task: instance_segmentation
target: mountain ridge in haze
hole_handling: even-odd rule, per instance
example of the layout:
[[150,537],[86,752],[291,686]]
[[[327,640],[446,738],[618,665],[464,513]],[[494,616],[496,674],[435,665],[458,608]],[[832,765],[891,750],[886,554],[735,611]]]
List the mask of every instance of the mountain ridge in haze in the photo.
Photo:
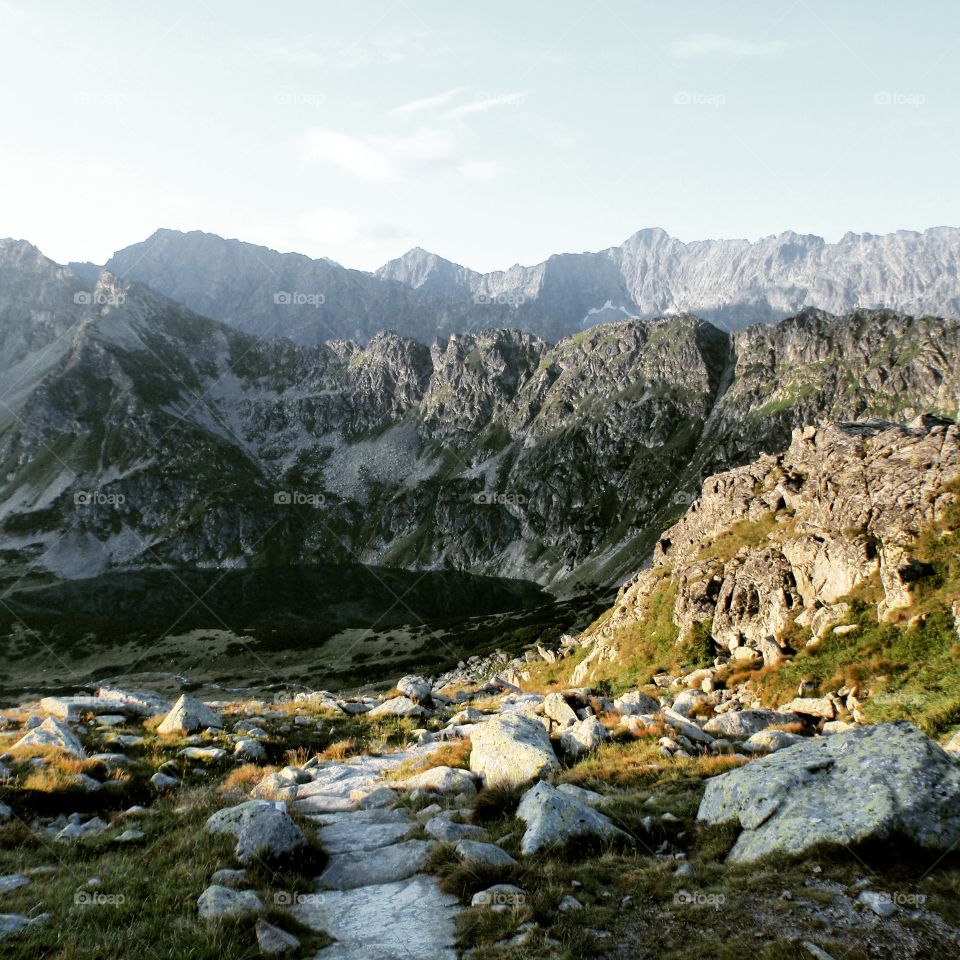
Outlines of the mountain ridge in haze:
[[[775,322],[811,306],[839,315],[857,309],[891,309],[910,314],[960,318],[960,228],[934,227],[921,232],[902,230],[883,235],[846,233],[837,243],[789,231],[756,240],[706,240],[683,243],[659,228],[642,229],[619,245],[595,252],[555,254],[541,263],[482,274],[418,247],[370,272],[349,269],[327,259],[317,260],[196,231],[159,230],[144,242],[119,251],[104,265],[114,275],[143,283],[198,312],[259,336],[285,336],[304,345],[345,338],[364,343],[385,328],[427,343],[454,333],[504,327],[526,330],[552,343],[594,325],[628,317],[649,318],[690,313],[733,331],[757,323]],[[95,265],[75,264],[75,272],[89,280],[97,274]]]

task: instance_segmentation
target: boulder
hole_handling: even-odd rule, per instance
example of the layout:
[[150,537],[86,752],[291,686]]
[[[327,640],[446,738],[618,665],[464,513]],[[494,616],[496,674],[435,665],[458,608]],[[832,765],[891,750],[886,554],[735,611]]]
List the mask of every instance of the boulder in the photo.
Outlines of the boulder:
[[251,791],[250,796],[255,799],[278,801],[292,801],[297,798],[298,790],[297,785],[291,781],[280,772],[274,772],[263,777]]
[[494,844],[468,839],[464,839],[457,843],[455,850],[459,857],[467,863],[478,863],[490,866],[511,866],[516,864],[515,859],[500,847]]
[[421,676],[414,675],[404,676],[404,677],[397,681],[396,686],[400,693],[417,703],[430,703],[432,699],[432,687],[429,681]]
[[233,807],[218,811],[207,820],[206,826],[207,832],[231,834],[237,838],[235,855],[240,864],[247,864],[255,860],[273,859],[290,854],[306,845],[306,838],[286,811],[284,804],[277,804],[261,800],[251,800]]
[[545,729],[539,722],[517,714],[506,714],[497,717],[471,731],[470,771],[480,775],[487,787],[522,785],[559,769],[559,764]]
[[836,715],[836,709],[834,701],[827,697],[817,698],[797,698],[780,708],[782,712],[790,712],[832,720]]
[[665,723],[674,728],[678,734],[686,737],[691,741],[708,745],[713,742],[713,736],[693,722],[670,708],[665,707],[660,710],[661,716]]
[[609,733],[600,721],[594,717],[577,722],[563,731],[560,736],[560,743],[563,750],[572,757],[577,757],[597,748],[609,738]]
[[518,807],[517,816],[527,824],[521,843],[521,852],[525,855],[530,855],[546,847],[564,843],[579,836],[594,836],[606,839],[620,837],[629,840],[629,836],[613,824],[610,819],[576,798],[542,781],[525,792]]
[[712,735],[729,738],[744,739],[774,724],[785,724],[800,721],[800,717],[770,710],[746,710],[744,711],[731,711],[714,717],[706,722],[703,729]]
[[631,691],[614,700],[614,709],[623,715],[653,714],[659,711],[660,705],[658,701],[652,697],[636,691]]
[[228,919],[236,919],[257,914],[263,910],[263,905],[253,890],[240,891],[214,884],[203,890],[197,902],[198,910],[200,918],[210,923]]
[[218,716],[201,701],[183,694],[177,701],[157,729],[158,734],[167,735],[190,733],[212,727],[220,727],[221,722]]
[[569,705],[565,697],[560,692],[554,692],[545,697],[542,704],[543,715],[562,729],[577,722],[578,718],[575,712]]
[[281,956],[295,953],[300,947],[300,940],[295,936],[268,922],[262,918],[258,918],[255,929],[260,953],[264,956]]
[[427,715],[427,710],[406,696],[400,696],[385,701],[381,704],[367,712],[367,716],[372,717],[388,716],[405,717],[423,716]]
[[709,780],[698,813],[698,820],[711,824],[738,822],[743,829],[730,854],[731,862],[748,863],[772,854],[799,854],[819,844],[849,844],[902,837],[925,849],[946,850],[960,841],[960,769],[944,750],[906,721],[860,728],[845,735],[807,740]]
[[457,843],[462,840],[470,839],[472,840],[481,838],[485,836],[485,832],[482,828],[473,825],[457,823],[442,815],[436,815],[425,824],[425,831],[436,840],[449,843]]
[[687,689],[680,693],[675,699],[672,706],[673,710],[685,717],[689,717],[696,707],[705,704],[712,704],[713,700],[709,696],[698,689]]
[[137,715],[145,718],[168,712],[173,707],[169,701],[155,694],[141,691],[130,691],[111,686],[101,686],[97,692],[97,698],[115,704],[114,712]]
[[55,749],[82,759],[85,755],[84,748],[77,737],[66,724],[52,717],[48,717],[41,723],[30,730],[12,746],[11,751],[41,749]]
[[466,770],[444,766],[439,766],[423,771],[395,784],[396,788],[407,791],[416,789],[455,794],[465,792],[472,794],[476,792],[476,786],[473,776]]
[[261,763],[266,761],[267,755],[265,748],[257,739],[246,737],[237,741],[234,747],[234,755],[243,760],[255,763]]
[[317,880],[318,887],[322,889],[347,890],[393,883],[410,878],[423,870],[435,845],[433,841],[408,840],[367,850],[348,852],[331,856],[324,871]]
[[803,742],[805,738],[797,734],[774,729],[766,728],[752,735],[741,745],[742,749],[752,753],[763,752],[772,752]]

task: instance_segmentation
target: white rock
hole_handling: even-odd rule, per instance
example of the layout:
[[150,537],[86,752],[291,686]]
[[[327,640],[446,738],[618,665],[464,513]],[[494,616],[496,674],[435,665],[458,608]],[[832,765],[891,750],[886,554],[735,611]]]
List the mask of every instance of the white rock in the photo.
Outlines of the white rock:
[[174,705],[170,712],[156,730],[161,735],[181,734],[189,733],[211,727],[219,727],[221,723],[219,717],[202,702],[186,695],[182,695]]
[[52,717],[48,717],[32,729],[13,745],[12,750],[16,751],[37,748],[50,748],[59,750],[79,758],[84,758],[85,754],[82,744],[66,724]]
[[627,836],[605,816],[567,793],[562,792],[542,780],[523,795],[516,816],[527,824],[521,843],[521,852],[525,855],[533,854],[545,847],[566,842],[575,837],[592,835],[608,839]]
[[517,714],[505,714],[478,726],[471,734],[470,770],[482,776],[486,787],[521,785],[556,770],[560,767],[546,731],[539,722]]

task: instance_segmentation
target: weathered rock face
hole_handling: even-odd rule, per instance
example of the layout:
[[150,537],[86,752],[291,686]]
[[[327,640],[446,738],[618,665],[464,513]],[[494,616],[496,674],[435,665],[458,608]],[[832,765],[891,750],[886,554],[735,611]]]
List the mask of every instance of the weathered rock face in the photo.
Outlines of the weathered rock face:
[[558,769],[559,764],[544,726],[536,721],[514,713],[501,715],[471,730],[470,770],[482,776],[485,787],[522,785]]
[[[936,522],[955,499],[960,470],[960,426],[934,417],[921,417],[906,426],[874,421],[841,423],[795,431],[789,448],[783,454],[762,456],[754,463],[706,479],[700,497],[679,522],[661,535],[650,568],[625,585],[589,656],[578,666],[577,682],[587,681],[598,664],[617,660],[616,630],[639,619],[648,597],[668,575],[678,587],[672,617],[683,639],[699,623],[707,623],[716,642],[739,658],[777,662],[783,653],[779,644],[786,628],[794,622],[809,629],[811,637],[820,637],[847,614],[847,608],[835,601],[871,576],[878,575],[885,595],[878,612],[882,619],[910,603],[910,583],[918,576],[909,549],[923,528]],[[710,554],[711,545],[728,534],[747,539],[729,561]]]
[[960,768],[941,748],[907,722],[867,727],[841,735],[804,741],[708,781],[697,819],[713,825],[737,820],[743,829],[729,857],[734,862],[747,863],[772,854],[798,854],[821,843],[846,845],[901,836],[926,849],[947,850],[960,840]]
[[306,838],[286,811],[283,804],[278,805],[264,800],[251,800],[237,806],[220,810],[208,819],[206,829],[213,833],[229,833],[237,838],[235,856],[242,865],[258,860],[268,860],[288,855],[306,845]]

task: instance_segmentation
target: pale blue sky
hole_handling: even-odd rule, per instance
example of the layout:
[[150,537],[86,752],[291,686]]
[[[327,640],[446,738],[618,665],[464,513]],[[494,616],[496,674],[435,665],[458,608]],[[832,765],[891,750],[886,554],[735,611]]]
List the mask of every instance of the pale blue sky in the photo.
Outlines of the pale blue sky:
[[791,229],[837,239],[843,233],[960,224],[960,5],[955,2],[621,2],[417,2],[167,1],[159,3],[0,0],[0,235],[28,238],[57,260],[106,258],[115,249],[143,239],[157,227],[202,229],[370,269],[416,244],[481,270],[539,261],[551,253],[608,247],[644,226],[660,226],[684,240],[759,236]]

